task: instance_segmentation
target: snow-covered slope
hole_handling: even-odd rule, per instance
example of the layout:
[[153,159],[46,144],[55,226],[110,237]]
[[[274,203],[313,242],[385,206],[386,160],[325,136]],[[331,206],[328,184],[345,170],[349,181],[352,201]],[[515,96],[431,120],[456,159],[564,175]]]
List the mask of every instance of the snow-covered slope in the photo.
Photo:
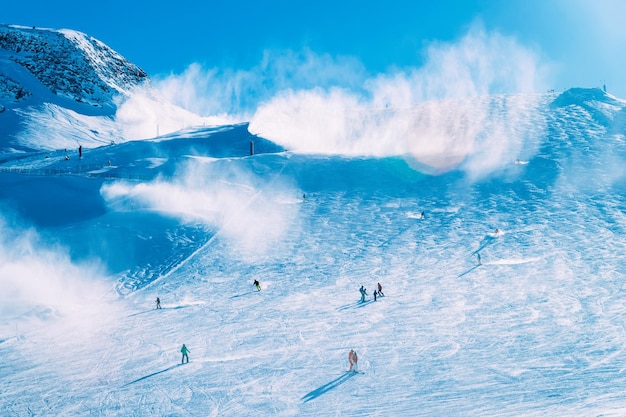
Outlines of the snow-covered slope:
[[[534,98],[532,108],[505,105],[519,98],[478,99],[486,130],[462,161],[435,176],[410,154],[376,156],[294,152],[249,133],[248,124],[191,130],[157,140],[113,144],[86,150],[81,158],[71,149],[67,161],[63,150],[27,155],[4,155],[0,168],[0,199],[4,212],[0,228],[0,406],[7,415],[196,416],[557,416],[624,415],[626,295],[625,284],[626,206],[624,103],[598,90],[576,89]],[[518,140],[476,174],[476,164],[496,142],[488,129],[504,119],[517,121],[506,131]],[[416,114],[431,115],[429,107],[466,117],[466,102],[425,104]],[[360,374],[346,373],[349,349],[358,351]],[[179,365],[183,342],[190,350],[190,364]],[[386,296],[373,301],[372,292],[379,281]],[[357,303],[361,284],[369,291],[367,303]],[[255,292],[252,280],[259,279],[263,291]],[[154,309],[157,295],[164,309]]]

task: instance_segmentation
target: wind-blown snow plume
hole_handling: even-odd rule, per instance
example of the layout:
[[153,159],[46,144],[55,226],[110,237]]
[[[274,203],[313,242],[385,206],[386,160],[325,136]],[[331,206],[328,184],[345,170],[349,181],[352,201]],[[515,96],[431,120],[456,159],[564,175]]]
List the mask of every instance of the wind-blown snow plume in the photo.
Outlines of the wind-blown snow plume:
[[27,313],[33,315],[32,319],[39,319],[74,313],[78,311],[97,309],[107,289],[103,275],[96,264],[73,264],[65,249],[45,243],[41,236],[33,229],[25,229],[0,216],[0,289],[0,317],[9,318]]
[[237,70],[225,68],[204,70],[199,64],[192,64],[181,74],[172,74],[163,78],[155,78],[153,83],[156,89],[166,98],[173,103],[195,113],[206,116],[231,117],[239,121],[249,121],[259,104],[272,98],[278,92],[292,88],[306,88],[338,86],[359,90],[366,78],[365,68],[356,58],[332,57],[327,54],[317,54],[305,48],[303,52],[285,51],[266,51],[260,63],[249,70]]
[[[251,114],[250,131],[280,144],[295,152],[378,156],[403,155],[427,172],[443,172],[468,162],[464,167],[472,176],[481,176],[498,169],[515,159],[520,150],[521,136],[540,137],[543,123],[539,116],[529,121],[530,115],[543,100],[532,93],[545,90],[547,67],[539,62],[538,55],[512,38],[495,32],[489,32],[476,23],[465,36],[455,43],[432,43],[425,52],[425,64],[419,68],[398,69],[374,76],[368,75],[362,64],[351,58],[333,58],[308,51],[300,55],[290,52],[280,59],[269,52],[262,63],[249,71],[202,71],[198,65],[192,65],[181,76],[171,76],[156,83],[163,95],[179,105],[202,114],[233,114],[240,118]],[[492,98],[499,94],[521,94],[514,99]]]
[[175,105],[165,99],[150,87],[141,87],[136,89],[130,97],[121,99],[117,109],[116,118],[124,137],[129,140],[152,138],[178,131],[190,126],[230,124],[234,119],[225,116],[203,117]]
[[[366,81],[367,95],[344,89],[286,90],[260,106],[250,124],[250,131],[273,140],[297,152],[356,154],[381,156],[406,155],[415,160],[428,172],[448,171],[467,160],[466,168],[472,175],[481,176],[515,159],[522,136],[541,136],[542,119],[528,120],[541,101],[539,96],[530,94],[541,85],[542,70],[534,54],[511,39],[498,34],[490,34],[476,26],[457,44],[435,44],[428,49],[426,64],[421,68],[381,75]],[[512,100],[493,95],[498,93],[526,93]]]
[[287,228],[294,221],[296,209],[294,204],[288,204],[296,193],[288,184],[281,184],[280,180],[272,180],[271,194],[263,192],[268,181],[232,165],[227,161],[199,158],[194,158],[173,181],[158,180],[150,183],[136,184],[121,182],[104,185],[101,193],[110,206],[120,210],[120,204],[132,204],[134,209],[155,210],[185,222],[205,224],[208,228],[216,228],[216,233],[232,242],[237,251],[242,251],[248,259],[253,254],[263,255],[272,243],[280,239]]

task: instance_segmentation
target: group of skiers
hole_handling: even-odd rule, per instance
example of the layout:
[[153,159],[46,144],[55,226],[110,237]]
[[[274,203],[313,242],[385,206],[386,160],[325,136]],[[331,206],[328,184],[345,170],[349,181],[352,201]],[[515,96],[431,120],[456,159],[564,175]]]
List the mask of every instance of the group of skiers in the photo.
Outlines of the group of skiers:
[[[352,348],[348,355],[349,367],[349,371],[358,372],[358,356],[356,352]],[[191,351],[183,343],[181,350],[182,355],[181,364],[189,363],[189,359],[188,355]],[[378,281],[377,285],[377,289],[374,290],[374,301],[376,301],[377,296],[384,296],[384,293],[382,291],[382,286]],[[364,302],[367,291],[362,285],[360,289],[361,294],[361,298],[360,302]],[[253,282],[254,287],[257,291],[261,291],[261,287],[259,282],[256,278]],[[162,309],[160,297],[157,297],[155,301],[156,305],[156,309]]]
[[[377,283],[377,289],[375,289],[373,294],[374,298],[375,302],[379,296],[384,296],[384,294],[382,291],[382,287],[380,283]],[[365,298],[368,294],[366,288],[362,285],[359,290],[361,295],[361,298],[359,302],[361,303],[365,302]]]

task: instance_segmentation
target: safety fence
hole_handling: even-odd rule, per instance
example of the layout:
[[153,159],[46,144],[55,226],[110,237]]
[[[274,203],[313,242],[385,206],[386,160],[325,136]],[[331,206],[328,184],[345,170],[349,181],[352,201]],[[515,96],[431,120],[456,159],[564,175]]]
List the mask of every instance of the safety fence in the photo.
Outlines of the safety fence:
[[0,167],[0,173],[5,173],[38,176],[67,176],[71,175],[91,178],[112,179],[110,180],[120,179],[136,181],[145,181],[153,179],[155,176],[142,175],[135,173],[111,170],[97,172],[107,167],[101,165],[91,164],[72,167],[62,168],[46,168],[24,167]]

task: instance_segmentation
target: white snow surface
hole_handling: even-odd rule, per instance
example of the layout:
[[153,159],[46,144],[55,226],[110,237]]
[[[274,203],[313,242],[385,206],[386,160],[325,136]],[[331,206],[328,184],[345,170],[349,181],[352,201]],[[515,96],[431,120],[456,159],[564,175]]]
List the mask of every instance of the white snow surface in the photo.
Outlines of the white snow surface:
[[[626,303],[625,282],[626,208],[624,103],[597,90],[572,89],[560,95],[544,97],[508,128],[517,138],[477,176],[473,168],[486,148],[472,147],[469,156],[436,175],[405,154],[376,155],[334,152],[293,152],[249,133],[246,125],[191,129],[159,139],[85,148],[81,159],[72,148],[66,161],[64,149],[1,156],[0,184],[0,409],[8,416],[461,416],[625,416],[623,393],[626,383]],[[359,373],[346,373],[350,348],[359,353]],[[181,365],[181,344],[190,348],[190,363]],[[372,292],[380,281],[385,295],[374,301]],[[366,303],[358,303],[361,284],[369,291]],[[262,284],[260,293],[251,285],[255,278]],[[155,297],[160,297],[163,309],[155,309]],[[254,141],[255,155],[250,155],[249,142]]]

